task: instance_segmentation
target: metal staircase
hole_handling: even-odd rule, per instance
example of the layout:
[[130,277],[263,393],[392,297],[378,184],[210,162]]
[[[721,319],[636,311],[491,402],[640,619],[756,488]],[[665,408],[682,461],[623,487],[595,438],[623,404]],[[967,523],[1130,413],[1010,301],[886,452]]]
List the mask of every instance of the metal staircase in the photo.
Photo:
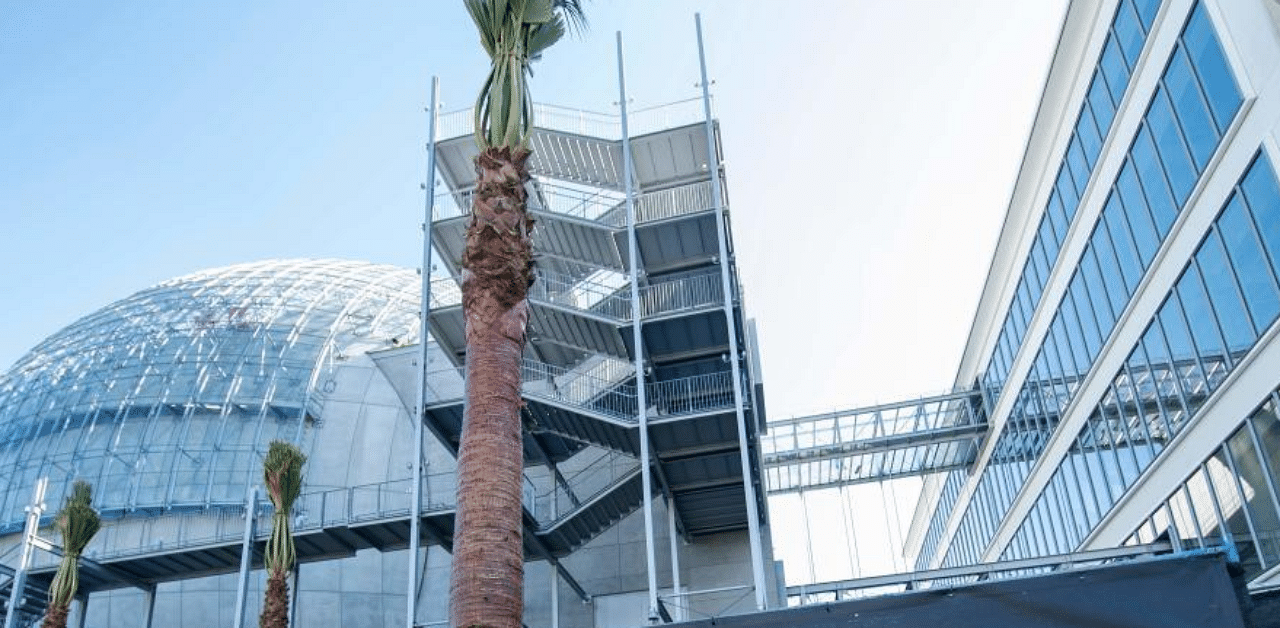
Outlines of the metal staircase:
[[[553,475],[598,448],[633,460],[633,473],[583,500],[576,515],[551,519],[535,507],[532,525],[553,553],[573,549],[642,504],[645,491],[639,472],[641,410],[648,418],[654,493],[668,498],[677,510],[677,527],[686,538],[749,527],[743,473],[759,485],[761,472],[755,436],[764,420],[752,402],[759,387],[747,364],[755,340],[745,332],[740,287],[725,295],[720,264],[727,264],[734,277],[732,241],[721,251],[716,208],[728,205],[715,197],[707,133],[699,101],[643,113],[649,127],[631,137],[627,156],[617,116],[538,105],[535,115],[527,204],[536,222],[533,234],[538,277],[530,291],[529,340],[524,358],[523,383],[526,464],[531,473],[543,466]],[[448,275],[433,279],[429,328],[444,359],[433,361],[427,377],[434,395],[424,411],[428,427],[445,446],[456,453],[463,415],[461,366],[465,359],[465,326],[460,303],[460,262],[475,180],[473,159],[477,152],[463,112],[443,117],[435,155],[445,189],[435,196],[432,243]],[[624,164],[632,164],[638,259],[638,298],[632,299]],[[739,405],[746,416],[749,469],[743,469],[736,418]],[[632,326],[640,318],[644,361],[637,367]],[[741,364],[743,399],[735,399],[731,359]],[[742,354],[730,356],[730,329],[736,329]],[[640,409],[637,385],[643,385],[648,407]],[[757,512],[766,512],[761,491],[757,493]]]

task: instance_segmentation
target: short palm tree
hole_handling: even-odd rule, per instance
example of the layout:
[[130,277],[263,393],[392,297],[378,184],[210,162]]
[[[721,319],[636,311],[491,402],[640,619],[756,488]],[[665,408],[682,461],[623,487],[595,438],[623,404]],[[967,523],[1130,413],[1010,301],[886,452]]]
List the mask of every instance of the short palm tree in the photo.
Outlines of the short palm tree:
[[84,549],[100,528],[101,523],[98,513],[91,508],[92,488],[86,481],[78,480],[74,484],[65,504],[54,519],[54,525],[62,538],[62,558],[49,590],[49,601],[42,628],[66,628],[69,606],[78,589],[78,560]]
[[531,234],[533,222],[526,209],[532,105],[526,84],[531,62],[565,34],[566,24],[583,25],[583,14],[579,0],[464,0],[491,63],[491,69],[475,106],[475,136],[480,152],[476,159],[477,182],[463,256],[463,305],[466,322],[466,399],[458,462],[458,495],[450,596],[451,623],[456,627],[496,626],[515,628],[521,625],[523,606],[523,559],[521,498],[523,459],[520,413],[521,360],[528,314],[526,296],[534,278]]
[[281,441],[272,441],[263,465],[265,486],[275,509],[271,534],[266,544],[264,561],[268,574],[268,580],[260,622],[260,628],[287,628],[289,600],[287,577],[297,558],[290,527],[289,518],[292,507],[299,495],[302,483],[302,469],[307,457],[294,445]]

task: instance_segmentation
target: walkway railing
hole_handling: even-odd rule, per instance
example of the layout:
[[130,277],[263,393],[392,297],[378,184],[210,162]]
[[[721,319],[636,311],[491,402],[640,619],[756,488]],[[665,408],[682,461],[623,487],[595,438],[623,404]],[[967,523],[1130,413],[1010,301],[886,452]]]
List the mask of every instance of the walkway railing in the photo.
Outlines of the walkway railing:
[[[533,119],[536,128],[544,129],[611,140],[620,140],[622,135],[620,116],[616,113],[591,111],[536,102],[533,106]],[[699,122],[705,120],[701,97],[628,111],[628,130],[633,137]],[[473,110],[468,108],[442,113],[438,120],[439,142],[473,134],[474,130]]]
[[[551,527],[566,517],[571,515],[601,495],[612,490],[621,482],[629,478],[640,467],[637,458],[619,452],[593,449],[578,454],[575,458],[560,464],[558,468],[568,484],[568,490],[550,477],[543,477],[537,482],[545,487],[532,495],[526,495],[526,506],[544,529]],[[584,464],[576,459],[586,456],[592,457]]]
[[1121,561],[1147,559],[1172,552],[1174,548],[1168,542],[1157,543],[1034,558],[932,570],[873,576],[833,582],[787,586],[788,606],[798,606],[888,594],[920,589],[958,586],[984,581],[1039,575],[1045,573],[1103,565]]
[[[631,369],[614,368],[607,374],[597,369],[568,369],[527,359],[522,362],[522,392],[526,397],[577,408],[633,424],[637,422],[637,402],[634,384],[621,382],[632,378]],[[648,384],[647,396],[653,416],[670,417],[702,413],[733,407],[734,401],[731,372],[725,371],[663,381]],[[461,401],[464,393],[464,383],[459,369],[450,367],[428,373],[428,386],[440,396],[432,404],[449,404]]]
[[[626,227],[625,200],[620,193],[598,189],[584,189],[539,182],[538,193],[529,197],[527,207],[531,211],[557,214],[588,221],[595,221],[608,228],[621,229]],[[709,210],[714,208],[711,181],[705,181],[667,189],[643,193],[636,198],[636,213],[638,225]],[[475,190],[466,189],[436,194],[434,214],[437,221],[470,215]]]
[[975,404],[981,404],[977,392],[961,391],[926,398],[771,422],[767,434],[761,436],[762,453],[784,460],[818,448],[852,445],[870,439],[894,436],[925,435],[936,429],[982,423],[982,418],[974,414]]
[[[159,516],[130,517],[108,521],[85,551],[86,558],[101,562],[190,548],[240,543],[244,530],[244,505],[228,504],[210,509],[165,513]],[[413,480],[405,478],[360,486],[304,491],[296,501],[291,522],[294,532],[298,534],[377,521],[407,519],[411,514]],[[544,528],[569,515],[598,495],[611,489],[639,465],[634,458],[614,452],[606,452],[578,463],[573,458],[560,466],[579,505],[550,476],[536,479],[525,476],[524,505]],[[422,514],[451,512],[456,506],[456,474],[447,472],[424,477]],[[260,494],[256,525],[258,540],[269,537],[274,509]],[[37,559],[36,567],[56,565],[56,556]],[[57,538],[51,527],[40,531],[45,538]]]
[[640,303],[643,316],[649,317],[698,309],[723,303],[723,292],[721,278],[719,272],[713,272],[653,283],[642,287],[640,291]]
[[[591,280],[578,280],[566,275],[540,270],[528,296],[533,301],[572,309],[596,316],[603,316],[622,324],[631,321],[630,289],[625,285],[617,285]],[[723,299],[722,284],[718,273],[713,272],[657,282],[641,287],[639,294],[641,308],[644,318],[683,312],[720,305]],[[455,307],[461,304],[461,290],[459,284],[451,277],[432,279],[431,300],[433,308]]]
[[[543,270],[539,270],[537,279],[529,291],[529,298],[623,321],[630,320],[631,314],[631,304],[628,293],[621,285],[602,283],[588,279],[577,281],[573,277]],[[625,282],[625,276],[618,274],[619,281]]]

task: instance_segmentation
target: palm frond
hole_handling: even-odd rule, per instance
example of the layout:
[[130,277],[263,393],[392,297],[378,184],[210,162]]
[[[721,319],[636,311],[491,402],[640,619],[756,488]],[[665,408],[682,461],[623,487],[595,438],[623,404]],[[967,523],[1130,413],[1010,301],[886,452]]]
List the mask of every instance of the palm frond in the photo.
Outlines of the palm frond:
[[581,0],[553,0],[554,8],[559,15],[563,16],[567,25],[567,30],[575,35],[579,35],[585,32],[589,26],[587,21]]
[[478,31],[482,46],[491,60],[490,72],[478,96],[474,113],[476,142],[482,150],[496,146],[524,146],[532,128],[527,101],[526,78],[532,73],[530,64],[568,32],[579,32],[585,29],[586,23],[582,0],[464,0],[464,4]]

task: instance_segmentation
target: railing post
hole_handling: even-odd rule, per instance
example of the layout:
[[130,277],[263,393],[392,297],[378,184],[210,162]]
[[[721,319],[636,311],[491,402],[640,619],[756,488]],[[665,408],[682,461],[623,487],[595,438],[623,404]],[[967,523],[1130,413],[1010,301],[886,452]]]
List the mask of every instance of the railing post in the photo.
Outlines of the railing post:
[[767,606],[761,533],[755,487],[752,479],[751,460],[743,404],[744,397],[740,380],[739,350],[737,338],[729,267],[732,261],[729,255],[726,224],[723,205],[723,195],[720,188],[720,170],[711,109],[711,101],[702,33],[700,14],[695,14],[703,101],[705,132],[707,142],[709,174],[712,184],[719,250],[724,312],[726,316],[730,346],[730,362],[733,382],[741,464],[747,512],[753,576],[757,610],[765,610]]
[[242,542],[240,565],[237,587],[237,596],[233,624],[233,628],[243,628],[245,618],[248,592],[249,578],[256,521],[257,499],[257,486],[250,486],[246,497],[245,514],[245,519]]
[[428,133],[425,214],[423,230],[423,254],[421,274],[422,286],[420,313],[419,346],[417,377],[418,383],[414,416],[413,479],[410,521],[410,544],[408,562],[406,628],[413,628],[416,620],[418,562],[420,550],[420,523],[422,494],[423,424],[425,417],[426,373],[428,354],[428,319],[430,311],[432,230],[434,217],[435,161],[435,149],[439,104],[439,77],[433,77]]
[[617,46],[620,119],[621,125],[625,198],[627,214],[631,296],[633,314],[632,321],[633,349],[635,363],[638,415],[643,492],[643,502],[648,590],[647,620],[655,624],[659,619],[652,505],[652,487],[646,398],[642,333],[642,320],[640,315],[638,282],[640,264],[636,230],[635,193],[633,188],[631,155],[627,113],[622,33],[617,31]]
[[25,596],[27,573],[30,567],[34,546],[33,542],[38,532],[39,522],[45,508],[44,500],[48,482],[47,477],[41,477],[36,483],[31,504],[25,508],[26,514],[26,520],[23,534],[19,563],[14,575],[5,620],[5,628],[17,628],[19,610]]

